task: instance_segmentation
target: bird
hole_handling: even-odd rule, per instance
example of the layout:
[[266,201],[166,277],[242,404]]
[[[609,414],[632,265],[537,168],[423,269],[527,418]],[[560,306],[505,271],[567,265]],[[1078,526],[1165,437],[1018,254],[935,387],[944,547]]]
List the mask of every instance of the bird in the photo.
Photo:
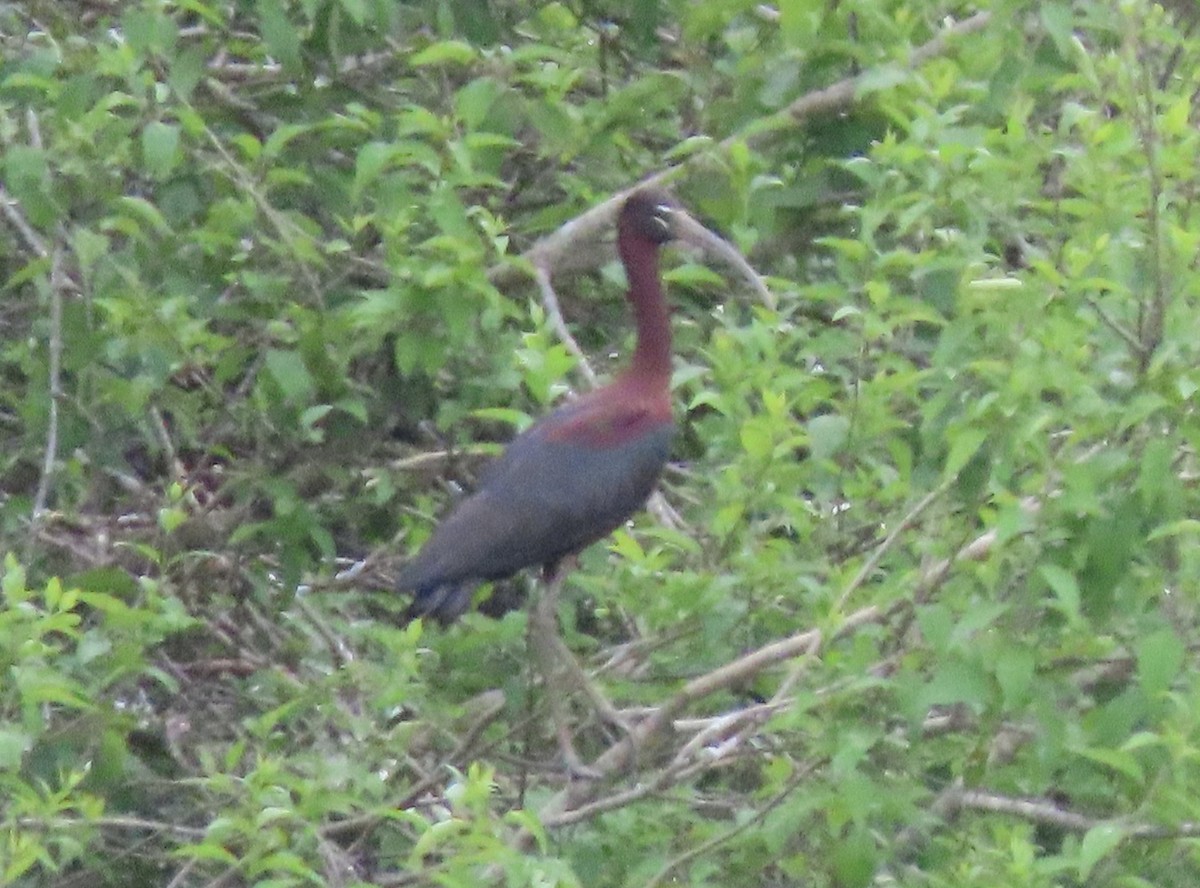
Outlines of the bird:
[[642,507],[655,488],[668,459],[675,428],[671,403],[672,341],[669,311],[659,270],[660,249],[677,238],[708,248],[716,237],[689,216],[668,191],[645,186],[632,192],[623,202],[617,220],[617,248],[628,279],[627,296],[636,324],[636,341],[631,363],[608,384],[557,407],[512,440],[499,458],[485,472],[476,491],[462,502],[438,525],[418,554],[400,570],[396,585],[414,596],[404,619],[425,618],[451,624],[470,608],[475,590],[481,583],[504,579],[528,567],[541,566],[546,577],[555,576],[561,563],[612,533]]

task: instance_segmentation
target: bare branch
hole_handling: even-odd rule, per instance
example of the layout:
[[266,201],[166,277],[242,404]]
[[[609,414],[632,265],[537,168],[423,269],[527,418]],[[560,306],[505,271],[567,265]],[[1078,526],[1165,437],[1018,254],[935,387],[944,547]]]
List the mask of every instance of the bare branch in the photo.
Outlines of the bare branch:
[[688,849],[670,860],[645,884],[644,888],[656,888],[667,880],[674,871],[684,864],[726,843],[749,828],[757,826],[811,775],[813,769],[812,765],[798,768],[782,789],[764,804],[754,815],[705,841]]
[[[785,120],[798,121],[815,114],[835,112],[851,106],[863,85],[867,80],[868,74],[860,74],[807,94],[794,101],[773,119],[777,121]],[[962,21],[949,26],[913,51],[908,61],[908,67],[915,69],[929,60],[945,53],[953,40],[982,29],[991,21],[991,12],[980,12]],[[754,124],[754,129],[769,133],[775,132],[780,128],[768,122]]]
[[542,302],[555,333],[569,351],[576,359],[580,371],[590,386],[595,387],[598,383],[598,379],[587,358],[568,328],[565,321],[547,269],[541,265],[534,265],[534,274],[542,295]]
[[[637,188],[654,185],[664,185],[678,178],[694,160],[690,158],[682,163],[659,171],[584,212],[541,240],[523,254],[525,260],[548,272],[558,267],[563,260],[578,244],[597,240],[605,229],[610,226],[623,202]],[[794,101],[774,118],[752,124],[745,129],[727,137],[717,144],[718,150],[726,150],[735,143],[743,141],[751,145],[764,141],[782,128],[816,113],[837,111],[851,106],[867,75],[857,75],[804,95]],[[991,13],[981,12],[949,27],[913,51],[908,64],[914,68],[945,52],[954,39],[982,29],[991,21]],[[519,264],[513,263],[493,269],[489,276],[495,285],[502,285],[519,272]],[[758,291],[762,281],[751,275],[751,286]]]
[[[771,666],[800,655],[815,656],[819,651],[823,636],[819,629],[810,629],[769,644],[717,669],[689,681],[665,703],[633,727],[628,736],[609,748],[588,767],[601,776],[611,776],[629,766],[637,750],[651,748],[665,735],[671,732],[675,716],[695,701],[739,683]],[[556,822],[565,814],[586,804],[596,797],[599,781],[575,781],[548,801],[539,813],[542,822]],[[834,637],[839,637],[879,618],[879,610],[869,606],[847,617],[838,628]],[[516,839],[523,846],[532,841],[532,836],[523,832]]]
[[47,436],[43,460],[42,470],[34,500],[32,512],[35,528],[44,514],[57,458],[59,415],[58,406],[63,394],[61,384],[63,304],[64,291],[67,287],[67,279],[62,267],[64,247],[57,244],[52,254],[49,292],[50,302],[50,319],[48,367],[50,400],[48,413]]
[[922,498],[899,522],[865,562],[838,599],[836,609],[840,611],[846,604],[850,596],[865,583],[878,566],[886,554],[895,544],[903,533],[913,525],[921,514],[949,488],[951,482],[945,482]]
[[41,237],[28,222],[20,210],[18,202],[10,196],[4,187],[0,183],[0,208],[11,225],[19,233],[27,248],[37,256],[43,258],[49,257],[49,251]]
[[1010,815],[1028,821],[1050,825],[1074,832],[1086,832],[1099,826],[1111,826],[1130,838],[1145,839],[1164,839],[1200,837],[1200,822],[1185,821],[1173,826],[1150,823],[1134,823],[1123,819],[1095,818],[1064,808],[1052,800],[1043,798],[1016,798],[975,790],[962,790],[951,798],[962,809]]

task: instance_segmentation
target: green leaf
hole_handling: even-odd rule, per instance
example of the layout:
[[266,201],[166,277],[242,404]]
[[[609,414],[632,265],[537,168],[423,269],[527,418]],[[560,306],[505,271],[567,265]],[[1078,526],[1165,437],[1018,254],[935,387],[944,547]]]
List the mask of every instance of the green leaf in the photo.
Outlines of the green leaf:
[[872,93],[884,91],[912,80],[913,74],[910,67],[897,63],[872,66],[856,81],[856,97],[864,97]]
[[1017,709],[1028,701],[1035,674],[1036,661],[1033,653],[1025,648],[1011,647],[1002,651],[994,663],[993,671],[1002,693],[1006,708]]
[[742,448],[751,459],[762,460],[768,459],[772,455],[774,443],[772,434],[773,424],[767,417],[755,416],[749,418],[742,424],[739,435]]
[[489,77],[474,79],[460,88],[455,97],[455,104],[457,115],[467,126],[473,129],[478,127],[492,110],[502,90],[500,83]]
[[848,436],[850,427],[850,420],[838,414],[823,414],[810,419],[807,424],[807,434],[812,457],[819,460],[828,458],[840,451]]
[[831,862],[837,885],[841,888],[864,888],[871,884],[877,865],[877,853],[874,841],[866,831],[855,830],[851,835],[835,844]]
[[19,201],[30,223],[39,227],[50,225],[55,221],[58,214],[51,192],[51,180],[47,155],[42,149],[19,144],[5,146],[3,153],[3,163],[5,184],[12,197]]
[[470,44],[453,40],[434,43],[413,55],[409,60],[410,64],[416,67],[435,65],[464,65],[475,61],[477,54],[476,50]]
[[1142,766],[1133,754],[1124,750],[1109,749],[1097,747],[1091,747],[1080,750],[1079,754],[1084,758],[1104,766],[1126,777],[1136,786],[1143,786],[1145,782],[1145,774]]
[[129,9],[122,15],[121,22],[122,35],[132,49],[140,55],[158,54],[164,56],[169,56],[173,50],[178,37],[178,28],[173,19],[161,10],[142,7]]
[[1078,582],[1074,574],[1056,565],[1048,564],[1039,565],[1038,571],[1057,598],[1058,609],[1073,622],[1078,621],[1081,617],[1080,605],[1081,597]]
[[143,157],[147,170],[157,178],[164,178],[173,171],[180,158],[180,131],[178,126],[155,121],[148,124],[144,129],[142,135],[142,145]]
[[920,698],[924,708],[939,705],[958,703],[964,703],[979,711],[985,708],[992,696],[992,691],[986,676],[976,663],[957,657],[949,657],[942,662],[934,676],[926,685]]
[[265,358],[266,370],[279,386],[287,402],[295,404],[304,403],[310,400],[315,392],[315,385],[303,360],[298,352],[290,350],[276,350],[268,351]]
[[24,755],[32,748],[33,739],[30,734],[13,726],[0,725],[0,771],[14,771],[20,768]]
[[956,477],[959,473],[979,450],[987,438],[987,434],[983,430],[975,428],[960,429],[953,432],[949,451],[943,471],[943,477],[947,479]]
[[144,233],[148,229],[161,236],[166,236],[172,233],[169,225],[158,208],[143,198],[134,196],[123,196],[115,202],[117,208],[125,212],[127,218],[134,220],[140,233]]
[[258,0],[257,4],[263,38],[270,53],[286,67],[293,70],[301,67],[301,39],[296,27],[288,18],[284,7],[280,0]]
[[340,0],[340,6],[357,26],[362,27],[366,20],[366,4],[365,0]]
[[1087,882],[1092,871],[1099,862],[1121,844],[1125,836],[1123,829],[1118,824],[1104,823],[1092,827],[1084,836],[1080,844],[1078,873],[1081,882]]
[[1167,691],[1182,668],[1186,652],[1185,646],[1173,630],[1166,628],[1138,639],[1136,650],[1138,681],[1147,695],[1152,697]]

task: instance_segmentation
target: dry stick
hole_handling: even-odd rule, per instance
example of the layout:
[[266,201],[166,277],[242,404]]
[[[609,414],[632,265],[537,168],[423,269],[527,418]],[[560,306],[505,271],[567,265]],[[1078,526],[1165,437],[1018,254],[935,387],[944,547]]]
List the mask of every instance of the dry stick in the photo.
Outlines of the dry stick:
[[552,285],[549,273],[544,266],[534,264],[535,279],[541,291],[543,304],[555,333],[576,360],[580,371],[590,386],[595,387],[598,382],[598,378],[582,349],[569,331],[563,316],[557,296]]
[[1149,249],[1153,287],[1148,309],[1144,312],[1139,308],[1139,318],[1138,337],[1141,347],[1137,355],[1143,374],[1148,367],[1155,352],[1162,342],[1164,321],[1168,300],[1167,286],[1163,266],[1163,236],[1158,204],[1163,193],[1163,184],[1158,162],[1157,148],[1159,141],[1155,120],[1153,86],[1148,65],[1142,52],[1139,69],[1142,75],[1142,94],[1134,97],[1134,121],[1143,149],[1147,174],[1148,199],[1145,213],[1149,232]]
[[57,453],[58,421],[58,404],[62,396],[61,379],[62,331],[62,292],[66,285],[62,267],[61,247],[56,247],[53,256],[41,237],[25,218],[16,200],[0,184],[0,205],[7,220],[22,238],[28,250],[41,259],[51,258],[50,290],[51,324],[49,344],[49,391],[51,398],[49,406],[47,439],[41,475],[35,495],[32,513],[35,531],[45,510]]
[[[810,629],[763,647],[690,682],[670,700],[635,727],[631,737],[616,744],[597,759],[590,767],[601,774],[610,775],[628,764],[631,750],[626,746],[632,741],[638,749],[676,725],[672,717],[694,701],[744,680],[779,662],[805,654],[817,656],[823,639],[819,630]],[[545,825],[554,826],[577,822],[574,811],[592,800],[595,794],[595,783],[574,783],[553,797],[538,814]],[[954,563],[964,560],[976,560],[988,556],[996,540],[996,531],[988,531],[965,546],[953,556],[931,567],[919,580],[918,592],[935,585],[948,573]],[[836,639],[849,635],[864,625],[878,621],[883,616],[875,606],[860,609],[845,619],[832,636]],[[944,485],[920,500],[877,550],[881,554],[894,545],[897,535],[911,524],[945,489]],[[789,675],[769,704],[767,715],[783,702],[808,660],[807,656]],[[855,577],[841,598],[843,602],[863,581]],[[1021,502],[1026,510],[1035,514],[1039,503],[1031,498]],[[765,715],[756,710],[746,716],[752,727]],[[516,841],[527,846],[532,837],[521,833]],[[736,716],[728,725],[744,725]],[[630,793],[630,800],[645,795]],[[859,573],[865,579],[871,568]]]
[[50,288],[49,378],[49,393],[50,397],[47,434],[42,470],[35,496],[32,513],[35,527],[39,524],[45,511],[57,457],[59,414],[58,405],[63,396],[61,377],[63,306],[63,291],[66,287],[66,276],[62,269],[63,247],[56,244],[51,259]]
[[798,769],[781,790],[764,804],[754,815],[705,841],[683,852],[665,863],[661,869],[645,884],[644,888],[657,888],[677,869],[684,864],[724,844],[751,827],[759,825],[771,811],[776,808],[812,774],[812,766]]
[[1084,301],[1096,314],[1104,324],[1122,340],[1130,349],[1133,354],[1138,355],[1142,350],[1142,343],[1134,333],[1127,329],[1104,309],[1094,297],[1086,296]]
[[[674,717],[693,702],[746,680],[773,665],[819,649],[823,633],[816,629],[810,629],[769,644],[688,682],[665,703],[633,728],[628,736],[612,746],[592,763],[591,769],[604,776],[611,776],[629,765],[636,751],[648,748],[672,730]],[[538,814],[542,822],[552,822],[595,798],[599,787],[597,781],[576,781],[552,797]],[[879,618],[879,611],[873,607],[866,607],[846,618],[839,627],[834,637],[839,637]],[[519,846],[528,847],[534,836],[526,832],[522,832],[515,838]]]
[[[625,199],[637,188],[664,184],[680,175],[690,160],[648,176],[637,185],[616,194],[607,200],[587,210],[538,242],[521,256],[537,268],[554,269],[560,265],[565,255],[576,249],[578,244],[597,240],[602,232],[611,225]],[[848,78],[800,97],[780,112],[717,143],[717,148],[724,151],[740,140],[752,145],[763,141],[781,129],[814,114],[842,110],[852,105],[856,95],[866,78],[864,74]],[[948,27],[911,53],[907,66],[914,68],[945,52],[951,40],[982,29],[991,21],[991,12],[981,12]],[[494,284],[500,285],[520,272],[520,265],[516,263],[494,268],[489,276]]]
[[850,596],[865,583],[888,552],[898,540],[901,534],[912,526],[920,515],[949,488],[953,478],[927,494],[907,513],[873,552],[843,592],[836,603],[835,610],[840,611],[846,604]]
[[39,257],[44,258],[48,256],[49,252],[41,238],[24,217],[19,208],[17,201],[0,184],[0,205],[6,218],[21,236],[29,250]]
[[95,819],[59,818],[43,818],[29,817],[19,818],[17,822],[22,828],[73,831],[85,826],[96,827],[103,829],[146,831],[173,835],[181,839],[201,839],[208,833],[205,828],[188,826],[133,816],[103,816]]
[[694,762],[681,766],[673,764],[647,780],[639,782],[636,786],[598,799],[564,813],[544,822],[543,826],[548,829],[572,825],[592,818],[604,812],[623,807],[648,796],[657,795],[674,783],[678,783],[731,761],[730,757],[724,755],[718,760]]
[[186,884],[191,872],[199,863],[201,858],[197,855],[188,859],[167,884],[164,888],[181,888]]
[[1022,819],[1054,826],[1075,832],[1085,832],[1100,826],[1110,826],[1131,838],[1154,840],[1160,839],[1200,837],[1200,822],[1188,821],[1172,826],[1149,823],[1130,823],[1119,819],[1095,818],[1065,809],[1048,799],[1013,798],[976,790],[951,790],[950,806],[954,808],[1012,815]]

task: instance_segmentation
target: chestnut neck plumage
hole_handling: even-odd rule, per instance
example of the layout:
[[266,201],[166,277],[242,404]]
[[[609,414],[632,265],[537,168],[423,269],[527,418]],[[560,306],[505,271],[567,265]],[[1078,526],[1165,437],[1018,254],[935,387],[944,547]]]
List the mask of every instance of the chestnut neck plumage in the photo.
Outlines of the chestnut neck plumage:
[[669,313],[659,274],[659,259],[660,245],[623,227],[618,233],[618,250],[626,271],[629,285],[627,297],[633,308],[636,326],[636,345],[631,364],[622,376],[626,382],[645,387],[653,393],[668,393],[671,371],[671,333]]

